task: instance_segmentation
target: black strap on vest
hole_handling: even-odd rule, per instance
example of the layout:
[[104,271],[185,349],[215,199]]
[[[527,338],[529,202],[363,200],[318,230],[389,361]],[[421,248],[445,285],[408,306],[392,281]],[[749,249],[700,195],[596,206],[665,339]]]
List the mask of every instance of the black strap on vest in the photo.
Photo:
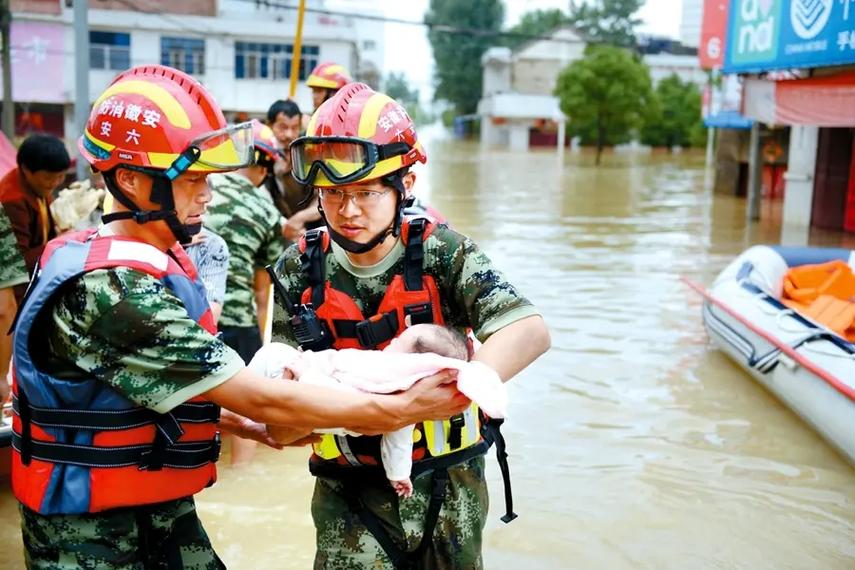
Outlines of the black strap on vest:
[[324,264],[323,235],[321,229],[314,229],[306,232],[304,237],[306,249],[301,255],[301,271],[306,275],[309,286],[312,290],[311,299],[312,304],[317,309],[324,303]]
[[490,445],[495,444],[496,448],[496,455],[500,468],[502,474],[506,512],[500,519],[506,524],[519,517],[513,510],[513,501],[509,467],[507,459],[506,443],[500,429],[501,425],[504,423],[504,419],[487,419],[484,423],[482,429],[482,434],[484,438]]
[[403,270],[403,277],[406,290],[410,291],[422,289],[423,260],[424,259],[423,240],[423,235],[426,228],[427,220],[424,218],[414,218],[409,223],[407,241],[405,244],[405,248]]
[[351,481],[344,481],[344,497],[350,508],[356,515],[378,542],[391,561],[396,570],[414,570],[420,567],[421,560],[433,540],[433,536],[447,489],[449,477],[447,469],[443,468],[433,471],[431,482],[431,495],[426,513],[423,534],[418,546],[413,550],[409,551],[402,549],[389,534],[378,517],[367,509],[359,494],[359,488]]
[[[373,349],[378,345],[393,339],[404,326],[433,322],[433,311],[430,303],[417,303],[404,306],[404,313],[407,319],[407,323],[400,323],[396,311],[391,311],[360,321],[345,319],[335,319],[333,323],[336,338],[356,338],[362,348]],[[301,270],[306,276],[311,292],[311,303],[317,310],[325,300],[324,257],[322,230],[311,230],[305,233],[305,250],[301,256]],[[415,218],[410,221],[403,259],[403,277],[405,289],[409,291],[421,290],[423,286],[422,280],[424,255],[423,246],[423,238],[427,225],[426,218]]]
[[[124,410],[75,410],[47,408],[24,404],[23,391],[19,390],[19,395],[12,398],[13,411],[23,418],[25,410],[31,422],[42,427],[100,430],[125,430],[151,424],[158,423],[160,414],[145,408],[135,408]],[[178,422],[187,423],[214,423],[219,419],[220,408],[213,403],[184,403],[174,408],[169,414]]]
[[[100,447],[40,441],[30,439],[31,458],[46,462],[75,465],[93,468],[112,468],[143,465],[146,454],[151,454],[153,445],[139,445],[112,447]],[[218,460],[220,450],[220,438],[218,432],[214,439],[209,441],[179,443],[165,449],[162,458],[162,467],[193,469]],[[20,453],[23,442],[23,435],[13,432],[12,440],[13,448]]]
[[[213,403],[183,403],[167,414],[158,414],[142,407],[123,410],[61,410],[30,405],[24,391],[19,387],[17,395],[13,396],[12,405],[21,422],[21,433],[12,433],[12,445],[19,452],[23,465],[29,465],[32,459],[91,467],[121,467],[138,464],[141,469],[156,471],[163,467],[192,468],[217,460],[220,452],[219,434],[211,441],[177,443],[184,431],[179,423],[213,423],[219,419],[220,408]],[[135,445],[110,448],[32,440],[32,423],[44,428],[74,429],[96,431],[108,431],[125,430],[152,424],[156,426],[155,438],[151,445]]]

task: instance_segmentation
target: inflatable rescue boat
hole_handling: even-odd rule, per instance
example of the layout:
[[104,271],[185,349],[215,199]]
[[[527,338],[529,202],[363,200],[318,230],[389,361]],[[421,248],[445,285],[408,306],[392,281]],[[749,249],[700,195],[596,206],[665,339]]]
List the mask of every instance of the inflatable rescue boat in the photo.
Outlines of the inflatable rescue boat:
[[848,459],[850,463],[855,464],[855,343],[855,252],[843,249],[755,246],[742,253],[721,273],[709,291],[689,283],[704,295],[703,320],[711,341],[796,413]]

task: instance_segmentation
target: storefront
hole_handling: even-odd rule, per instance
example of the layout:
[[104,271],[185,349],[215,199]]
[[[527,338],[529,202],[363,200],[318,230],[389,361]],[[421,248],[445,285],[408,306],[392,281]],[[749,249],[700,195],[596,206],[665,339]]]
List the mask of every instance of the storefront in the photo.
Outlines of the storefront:
[[[741,74],[744,78],[742,108],[745,116],[767,125],[787,125],[791,127],[788,154],[784,208],[784,225],[855,231],[855,96],[855,0],[734,0],[729,13],[724,72]],[[760,147],[751,150],[759,155]]]

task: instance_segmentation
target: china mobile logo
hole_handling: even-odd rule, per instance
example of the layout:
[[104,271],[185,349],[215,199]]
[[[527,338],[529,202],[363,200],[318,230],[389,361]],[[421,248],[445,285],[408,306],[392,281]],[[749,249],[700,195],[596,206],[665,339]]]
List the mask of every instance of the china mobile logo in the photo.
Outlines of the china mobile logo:
[[[775,5],[776,0],[744,0],[739,7],[740,25],[738,33],[738,52],[744,54],[760,54],[774,50],[775,24],[775,18],[776,14]],[[822,0],[801,0],[807,2]],[[800,0],[793,0],[794,3]]]
[[823,30],[829,19],[832,10],[833,0],[792,0],[790,12],[791,22],[795,32],[801,39],[810,39],[814,37]]

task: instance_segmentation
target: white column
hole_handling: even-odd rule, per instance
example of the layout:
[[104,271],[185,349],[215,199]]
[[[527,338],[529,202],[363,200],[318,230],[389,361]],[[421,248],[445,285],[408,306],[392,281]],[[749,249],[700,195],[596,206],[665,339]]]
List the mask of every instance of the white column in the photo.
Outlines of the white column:
[[760,209],[762,198],[762,191],[761,187],[762,177],[762,158],[759,140],[760,140],[760,123],[755,121],[751,128],[749,147],[749,169],[747,195],[747,208],[746,212],[748,222],[755,221],[760,219]]
[[811,220],[812,207],[819,127],[813,126],[792,126],[790,134],[788,169],[784,176],[786,183],[782,225],[782,243],[789,245],[806,245],[807,235]]
[[563,157],[564,153],[565,140],[566,136],[566,122],[563,118],[558,121],[557,146],[557,153],[559,157]]
[[529,126],[527,122],[517,121],[511,121],[509,126],[510,132],[510,150],[524,152],[528,150],[529,146]]

